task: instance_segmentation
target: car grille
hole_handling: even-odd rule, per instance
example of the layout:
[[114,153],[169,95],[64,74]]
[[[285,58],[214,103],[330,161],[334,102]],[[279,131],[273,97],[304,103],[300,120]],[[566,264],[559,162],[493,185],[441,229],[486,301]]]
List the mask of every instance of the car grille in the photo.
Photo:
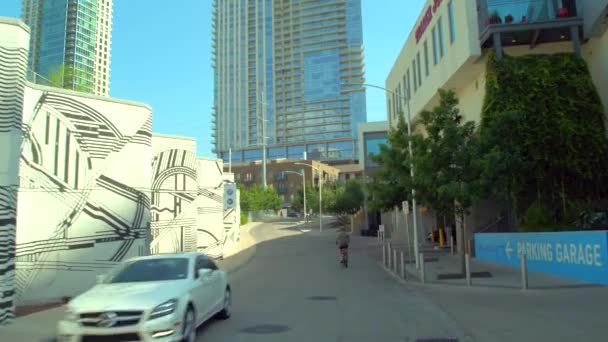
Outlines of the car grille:
[[126,333],[128,334],[105,335],[85,335],[81,337],[81,342],[122,342],[141,341],[139,335],[135,333]]
[[[142,316],[142,311],[108,311],[106,312],[96,312],[84,313],[80,314],[79,323],[84,326],[91,327],[121,327],[133,325],[137,324],[140,320]],[[115,314],[112,324],[108,326],[103,324],[107,314]]]

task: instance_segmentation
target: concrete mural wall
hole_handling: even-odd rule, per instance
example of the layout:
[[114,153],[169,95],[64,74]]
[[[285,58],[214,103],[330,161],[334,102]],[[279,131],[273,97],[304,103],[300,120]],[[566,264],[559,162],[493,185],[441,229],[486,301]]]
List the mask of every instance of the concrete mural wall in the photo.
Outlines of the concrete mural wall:
[[223,222],[224,204],[224,187],[223,164],[222,160],[203,158],[198,158],[198,200],[197,205],[198,209],[197,240],[197,247],[198,251],[203,252],[214,257],[219,258],[224,257],[225,230]]
[[91,96],[28,84],[25,89],[23,112],[24,139],[21,150],[16,253],[17,274],[16,287],[18,298],[22,302],[47,300],[77,294],[94,284],[95,276],[106,272],[122,260],[130,257],[149,254],[150,208],[151,120],[151,109],[144,105]]
[[144,104],[90,95],[27,83],[26,78],[29,38],[28,28],[20,20],[0,18],[0,326],[15,320],[15,306],[44,302],[77,295],[95,284],[96,275],[105,273],[123,260],[136,256],[179,251],[202,251],[216,257],[223,257],[226,240],[232,242],[238,235],[238,224],[226,226],[223,200],[225,179],[221,160],[196,158],[196,144],[193,139],[159,135],[152,137],[152,110]]
[[22,138],[21,129],[21,121],[28,53],[29,39],[29,29],[18,21],[0,18],[0,325],[9,323],[14,319],[15,299],[15,266],[16,212],[17,200],[19,153]]
[[196,251],[197,243],[197,196],[198,161],[196,157],[196,143],[194,139],[183,137],[175,137],[155,134],[152,140],[154,154],[152,168],[152,198],[151,202],[152,226],[152,238],[151,249],[152,253],[191,252]]
[[192,252],[197,251],[204,252],[215,257],[222,257],[224,244],[223,207],[224,177],[222,171],[222,162],[215,159],[196,158],[196,142],[193,138],[155,134],[152,139],[154,154],[152,169],[152,202],[151,206],[152,222],[152,238],[151,249],[152,253]]

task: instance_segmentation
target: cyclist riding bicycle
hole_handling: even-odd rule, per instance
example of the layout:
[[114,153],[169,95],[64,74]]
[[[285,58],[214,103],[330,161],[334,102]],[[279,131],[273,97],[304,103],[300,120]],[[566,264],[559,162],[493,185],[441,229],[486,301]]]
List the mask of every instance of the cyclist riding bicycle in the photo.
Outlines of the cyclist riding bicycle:
[[350,237],[348,233],[343,229],[341,229],[338,235],[336,240],[336,244],[338,247],[341,252],[342,250],[343,249],[348,249],[350,241]]

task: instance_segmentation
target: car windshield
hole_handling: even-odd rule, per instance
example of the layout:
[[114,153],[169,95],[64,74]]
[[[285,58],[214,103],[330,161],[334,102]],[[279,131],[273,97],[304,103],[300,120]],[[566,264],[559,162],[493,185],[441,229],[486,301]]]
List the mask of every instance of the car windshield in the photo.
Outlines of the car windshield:
[[173,280],[186,279],[188,275],[188,258],[155,258],[153,259],[148,259],[132,261],[119,268],[112,274],[108,278],[107,283],[143,282]]

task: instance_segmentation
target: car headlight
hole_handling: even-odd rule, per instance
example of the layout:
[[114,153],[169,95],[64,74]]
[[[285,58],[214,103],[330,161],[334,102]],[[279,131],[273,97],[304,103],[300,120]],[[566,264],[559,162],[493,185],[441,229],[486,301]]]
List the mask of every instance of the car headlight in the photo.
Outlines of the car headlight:
[[149,319],[153,319],[161,317],[172,314],[175,310],[177,306],[178,300],[176,299],[172,299],[170,300],[165,302],[159,305],[153,309],[150,315]]
[[78,320],[79,316],[74,310],[70,308],[66,308],[64,319],[66,321],[75,322]]

